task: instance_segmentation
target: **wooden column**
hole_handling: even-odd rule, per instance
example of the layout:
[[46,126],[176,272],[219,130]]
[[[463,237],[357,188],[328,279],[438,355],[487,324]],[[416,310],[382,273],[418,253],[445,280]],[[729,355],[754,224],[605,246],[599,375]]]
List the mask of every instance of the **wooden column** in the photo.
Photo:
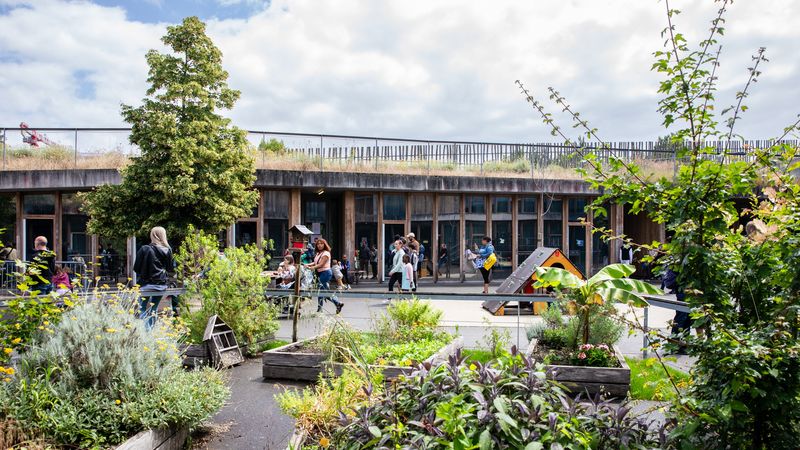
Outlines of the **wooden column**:
[[[613,204],[611,207],[611,211],[609,221],[612,231],[614,235],[620,235],[624,233],[624,205],[620,204]],[[611,264],[619,263],[619,253],[621,245],[621,240],[617,239],[614,239],[609,241],[609,260]]]
[[[585,238],[586,260],[585,265],[587,273],[585,275],[589,278],[593,272],[593,268],[592,264],[593,260],[593,234],[592,230],[593,216],[593,212],[590,210],[585,213],[586,226],[585,229]],[[591,198],[586,201],[591,202]]]
[[93,281],[94,277],[100,275],[99,270],[97,270],[98,264],[98,254],[99,236],[96,234],[91,234],[91,242],[90,261],[87,261],[88,270],[92,271],[93,276],[91,281]]
[[355,254],[355,206],[354,191],[344,191],[344,203],[343,212],[344,216],[343,247],[344,254],[351,260],[351,265]]
[[135,285],[137,282],[135,273],[133,267],[135,262],[136,248],[136,237],[128,237],[126,242],[127,260],[127,276],[131,279],[131,283]]
[[466,234],[465,221],[465,199],[464,194],[460,194],[459,205],[460,203],[459,216],[460,217],[459,230],[460,239],[459,246],[459,279],[462,283],[466,280],[464,267],[465,265],[464,256],[466,248],[466,239],[465,232]]
[[544,233],[543,226],[543,214],[544,210],[543,206],[544,200],[544,193],[539,194],[537,204],[537,247],[543,247],[543,237]]
[[259,190],[259,196],[257,220],[256,233],[257,234],[256,239],[257,246],[260,248],[262,246],[264,239],[264,206],[265,196],[263,190]]
[[16,231],[15,241],[18,259],[22,260],[26,259],[26,255],[24,255],[24,240],[23,217],[23,207],[22,203],[23,199],[21,193],[16,193]]
[[289,210],[289,229],[293,226],[298,224],[302,224],[301,193],[300,189],[291,189],[290,193]]
[[384,275],[384,257],[387,249],[384,246],[384,240],[383,203],[383,192],[378,192],[378,216],[377,245],[378,253],[377,257],[378,269],[378,281],[382,283]]
[[434,283],[438,283],[438,259],[439,237],[438,215],[439,203],[439,194],[434,192],[433,196],[432,227],[431,249],[430,253],[431,257],[431,264],[433,272],[433,277]]
[[512,274],[517,268],[519,263],[518,258],[518,242],[519,238],[518,227],[518,196],[511,196],[512,222],[511,226],[512,228],[511,232],[512,244]]
[[62,197],[60,191],[55,191],[55,208],[53,218],[53,242],[50,243],[50,249],[56,253],[55,260],[65,260],[66,255],[62,254],[63,245],[62,247],[63,240],[62,231]]

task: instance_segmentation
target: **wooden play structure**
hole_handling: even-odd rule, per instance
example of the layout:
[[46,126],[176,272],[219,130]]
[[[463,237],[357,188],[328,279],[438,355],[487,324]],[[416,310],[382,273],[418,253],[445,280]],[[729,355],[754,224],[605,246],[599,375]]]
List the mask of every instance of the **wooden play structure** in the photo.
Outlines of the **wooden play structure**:
[[[561,249],[555,248],[539,247],[503,282],[496,292],[500,294],[542,294],[547,293],[542,289],[534,289],[533,285],[536,280],[535,271],[537,267],[555,267],[564,269],[585,280],[583,273],[565,256]],[[498,300],[488,300],[482,303],[482,307],[494,315],[517,314],[518,308],[521,315],[525,309],[527,314],[537,314],[547,306],[546,302],[533,302],[532,307],[530,302],[520,302],[516,305],[508,305],[509,302]],[[514,311],[513,314],[509,309]]]

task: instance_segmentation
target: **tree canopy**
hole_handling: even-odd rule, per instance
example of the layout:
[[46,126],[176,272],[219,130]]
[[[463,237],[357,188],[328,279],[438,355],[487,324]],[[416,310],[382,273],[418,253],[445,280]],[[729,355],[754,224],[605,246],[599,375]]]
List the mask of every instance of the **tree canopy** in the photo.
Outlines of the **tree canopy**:
[[222,54],[205,32],[205,24],[196,17],[188,17],[179,25],[169,27],[162,41],[172,51],[167,54],[152,49],[145,55],[149,66],[148,89],[140,107],[122,105],[122,116],[131,126],[130,142],[140,148],[141,154],[122,170],[122,182],[118,185],[104,185],[84,195],[84,208],[90,215],[89,229],[93,233],[109,236],[146,234],[151,227],[159,225],[165,227],[170,235],[184,236],[191,225],[196,229],[213,233],[225,228],[238,218],[249,216],[258,203],[258,193],[251,188],[255,180],[254,160],[248,148],[245,131],[230,125],[230,120],[218,114],[217,109],[231,109],[241,93],[227,86],[228,73],[221,67]]

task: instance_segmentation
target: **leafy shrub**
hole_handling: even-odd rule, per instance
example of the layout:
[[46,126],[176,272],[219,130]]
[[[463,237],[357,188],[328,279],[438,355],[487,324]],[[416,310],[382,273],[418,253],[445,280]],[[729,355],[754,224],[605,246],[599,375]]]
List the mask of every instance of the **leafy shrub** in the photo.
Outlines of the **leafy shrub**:
[[531,173],[531,166],[530,161],[520,158],[522,159],[488,161],[483,164],[483,170],[486,172],[500,172],[523,173]]
[[412,339],[430,337],[435,331],[441,321],[442,311],[435,308],[428,302],[413,298],[414,299],[396,301],[389,305],[385,314],[377,319],[374,327],[377,334],[387,339]]
[[0,389],[0,419],[10,418],[58,445],[86,448],[105,447],[116,444],[144,429],[170,425],[191,426],[208,417],[221,407],[229,392],[220,373],[210,370],[191,372],[183,372],[177,347],[179,332],[161,320],[151,332],[146,331],[143,322],[132,315],[138,295],[134,292],[125,292],[104,302],[82,303],[65,312],[60,323],[47,325],[43,332],[36,336],[32,346],[22,355],[15,379]]
[[[369,403],[370,399],[378,395],[383,385],[381,375],[377,373],[368,376],[347,368],[339,377],[327,377],[322,373],[317,384],[300,390],[289,389],[275,396],[282,411],[286,414],[296,419],[296,427],[316,436],[328,436],[332,433],[340,414],[352,414],[354,408],[360,405]],[[365,380],[370,377],[370,381]]]
[[548,328],[544,329],[541,335],[541,344],[553,348],[562,348],[567,347],[570,337],[566,328],[562,327],[558,328]]
[[[189,320],[190,338],[191,342],[201,342],[208,318],[216,314],[232,328],[240,344],[248,346],[273,335],[279,326],[275,319],[277,311],[275,306],[265,301],[264,292],[270,282],[269,278],[262,275],[265,260],[262,252],[257,246],[227,247],[222,257],[215,257],[205,269],[202,276],[187,280],[187,290],[190,295],[200,296],[201,304],[199,309],[188,314]],[[187,257],[181,261],[192,261],[192,257]],[[204,250],[206,254],[210,251]]]
[[340,417],[340,426],[330,437],[332,449],[414,448],[438,449],[497,448],[612,448],[617,449],[662,447],[664,443],[650,430],[646,421],[629,416],[630,408],[626,405],[618,406],[598,400],[587,402],[570,399],[537,368],[530,359],[512,350],[512,355],[502,357],[490,366],[476,365],[474,370],[463,366],[460,354],[451,358],[447,364],[434,367],[424,366],[411,377],[404,379],[372,401],[359,406],[355,414]]

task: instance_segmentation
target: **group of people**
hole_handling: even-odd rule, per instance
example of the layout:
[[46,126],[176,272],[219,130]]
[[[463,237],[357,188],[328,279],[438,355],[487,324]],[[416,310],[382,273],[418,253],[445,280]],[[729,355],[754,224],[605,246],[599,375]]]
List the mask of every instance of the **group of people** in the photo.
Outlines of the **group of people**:
[[374,243],[370,246],[366,237],[362,237],[357,254],[357,258],[359,263],[359,270],[364,271],[364,277],[368,277],[370,274],[371,269],[371,279],[377,279],[378,271],[378,252],[377,247]]

